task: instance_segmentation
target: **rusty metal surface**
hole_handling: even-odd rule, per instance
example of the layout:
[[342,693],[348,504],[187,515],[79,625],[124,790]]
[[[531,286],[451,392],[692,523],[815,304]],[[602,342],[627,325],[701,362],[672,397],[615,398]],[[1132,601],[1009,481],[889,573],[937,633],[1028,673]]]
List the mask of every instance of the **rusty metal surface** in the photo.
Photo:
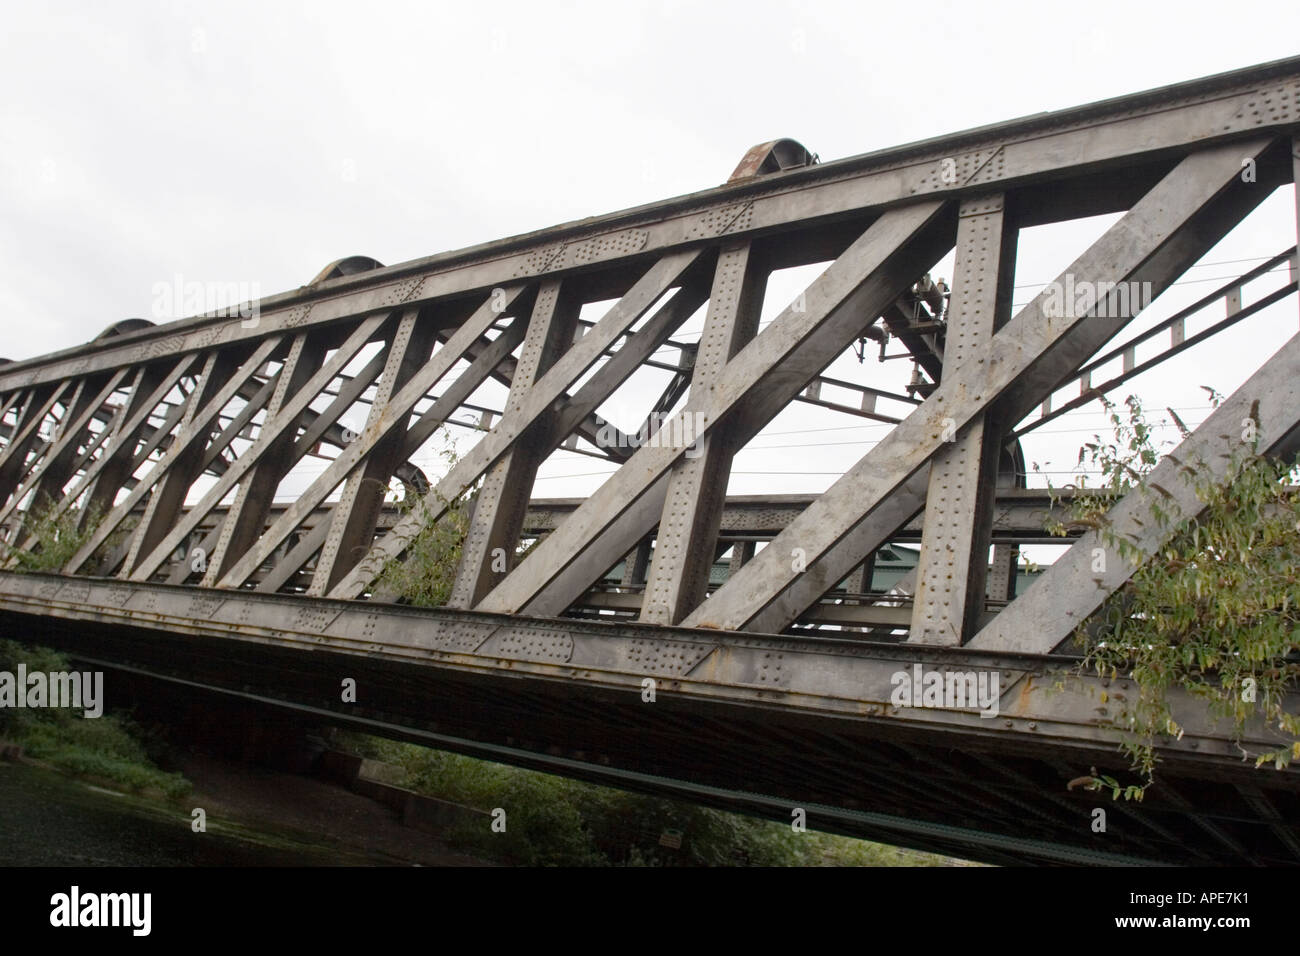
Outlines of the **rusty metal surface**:
[[819,162],[818,157],[797,141],[790,139],[777,139],[755,145],[748,150],[728,179],[728,184],[754,177],[814,165]]

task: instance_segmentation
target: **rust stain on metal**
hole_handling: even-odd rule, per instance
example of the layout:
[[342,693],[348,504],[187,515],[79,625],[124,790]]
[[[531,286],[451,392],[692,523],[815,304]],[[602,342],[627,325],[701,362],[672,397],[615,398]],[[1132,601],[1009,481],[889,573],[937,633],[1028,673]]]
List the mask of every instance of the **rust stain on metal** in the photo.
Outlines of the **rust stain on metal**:
[[764,142],[751,147],[746,153],[727,181],[729,183],[769,173],[812,165],[819,162],[819,158],[795,140],[784,138]]

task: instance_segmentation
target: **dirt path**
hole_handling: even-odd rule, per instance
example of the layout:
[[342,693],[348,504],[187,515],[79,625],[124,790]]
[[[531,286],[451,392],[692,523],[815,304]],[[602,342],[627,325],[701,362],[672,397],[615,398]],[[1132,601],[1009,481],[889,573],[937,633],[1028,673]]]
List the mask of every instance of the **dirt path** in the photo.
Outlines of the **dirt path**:
[[194,784],[194,792],[185,802],[204,809],[210,820],[225,818],[247,826],[281,831],[287,836],[326,848],[332,845],[340,850],[340,862],[378,865],[491,866],[490,862],[456,853],[435,835],[404,826],[394,811],[383,805],[337,785],[311,777],[275,771],[229,761],[201,753],[182,755],[177,768]]

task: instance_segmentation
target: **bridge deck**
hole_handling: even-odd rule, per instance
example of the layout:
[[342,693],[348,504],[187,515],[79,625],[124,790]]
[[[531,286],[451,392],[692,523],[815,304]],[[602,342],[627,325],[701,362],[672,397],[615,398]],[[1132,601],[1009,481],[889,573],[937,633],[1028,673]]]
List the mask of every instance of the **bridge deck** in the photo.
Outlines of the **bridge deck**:
[[[1292,775],[1255,771],[1226,740],[1189,711],[1187,734],[1164,752],[1160,783],[1138,808],[1068,783],[1117,761],[1112,741],[1097,722],[1103,685],[1114,701],[1133,691],[1129,682],[1067,676],[1065,691],[1051,692],[1068,659],[815,637],[781,637],[381,606],[244,593],[204,594],[187,588],[0,574],[0,625],[13,635],[35,634],[109,670],[112,684],[147,677],[147,693],[187,696],[217,692],[245,705],[271,704],[319,721],[634,789],[668,793],[787,820],[796,805],[808,810],[811,827],[993,862],[1247,864],[1300,863],[1293,825],[1300,801]],[[935,671],[998,674],[1000,693],[994,718],[969,710],[891,707],[896,674]],[[1110,815],[1105,835],[1092,832],[1093,809],[1100,806]],[[357,703],[341,704],[342,678],[357,680]],[[654,701],[645,700],[646,674],[654,681]]]

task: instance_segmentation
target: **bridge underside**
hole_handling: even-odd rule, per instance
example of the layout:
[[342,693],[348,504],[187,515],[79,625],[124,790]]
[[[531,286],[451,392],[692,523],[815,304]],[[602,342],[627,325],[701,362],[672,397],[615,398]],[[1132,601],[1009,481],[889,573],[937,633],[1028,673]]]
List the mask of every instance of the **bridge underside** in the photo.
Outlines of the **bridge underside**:
[[[205,596],[183,588],[5,575],[0,625],[7,633],[29,635],[108,671],[109,706],[126,704],[117,694],[142,692],[195,702],[214,692],[253,715],[269,704],[290,715],[630,789],[666,794],[785,821],[802,806],[811,827],[991,863],[1268,865],[1300,862],[1296,826],[1300,797],[1289,775],[1259,772],[1207,726],[1193,726],[1161,765],[1159,782],[1138,805],[1084,789],[1077,778],[1123,769],[1113,744],[1095,725],[1102,682],[1072,675],[1063,659],[1010,654],[983,655],[844,639],[759,637],[385,607],[248,595]],[[991,718],[974,712],[891,707],[892,676],[919,663],[926,669],[985,668],[1021,689]],[[808,690],[827,666],[837,668],[852,696],[840,698]],[[357,703],[341,703],[341,680],[357,680]],[[655,700],[647,702],[640,674],[656,674]],[[1112,699],[1133,689],[1123,680],[1103,683]],[[1105,832],[1094,832],[1097,807],[1106,810]]]
[[[1201,507],[1187,473],[1222,484],[1245,447],[1288,457],[1300,449],[1300,337],[1295,334],[1296,229],[1274,238],[1266,260],[1142,329],[1133,321],[1272,194],[1300,180],[1300,58],[821,165],[787,140],[747,157],[732,182],[689,196],[387,268],[362,256],[338,261],[299,290],[159,327],[129,319],[84,346],[0,366],[0,617],[11,632],[173,684],[238,695],[522,764],[744,806],[785,819],[794,804],[829,828],[996,861],[1300,862],[1296,771],[1257,771],[1241,758],[1274,749],[1280,738],[1257,723],[1235,744],[1198,701],[1174,695],[1183,737],[1162,742],[1161,783],[1140,806],[1114,804],[1069,782],[1113,764],[1133,687],[1084,677],[1051,687],[1074,662],[1072,637],[1174,533],[1153,511],[1193,517]],[[1082,529],[1028,588],[1017,587],[1018,547],[1041,542],[1051,504],[1027,487],[1022,438],[1213,337],[1259,359],[1257,369],[1107,514],[1110,529],[1131,543],[1121,554],[1096,530]],[[782,414],[807,409],[888,429],[820,493],[782,502],[728,497],[736,461]],[[1013,308],[1017,247],[1028,228],[1106,214],[1113,224],[1025,306]],[[430,540],[462,538],[440,610],[407,608],[392,575],[420,567]],[[533,502],[541,468],[578,453],[610,470],[593,494],[570,502]],[[914,364],[913,382],[902,391],[836,371],[870,342]],[[988,710],[922,698],[923,671],[953,688],[994,685]],[[919,544],[914,571],[885,589],[872,586],[885,549],[904,540]],[[786,307],[764,319],[778,273],[812,265],[825,267]],[[1244,319],[1282,316],[1266,346],[1240,335]],[[476,442],[451,461],[441,437],[450,424],[469,428]],[[347,676],[364,689],[357,705],[331,704]],[[952,289],[928,274],[952,253]],[[1091,827],[1096,806],[1110,817],[1104,834]],[[910,672],[917,700],[895,696]]]

